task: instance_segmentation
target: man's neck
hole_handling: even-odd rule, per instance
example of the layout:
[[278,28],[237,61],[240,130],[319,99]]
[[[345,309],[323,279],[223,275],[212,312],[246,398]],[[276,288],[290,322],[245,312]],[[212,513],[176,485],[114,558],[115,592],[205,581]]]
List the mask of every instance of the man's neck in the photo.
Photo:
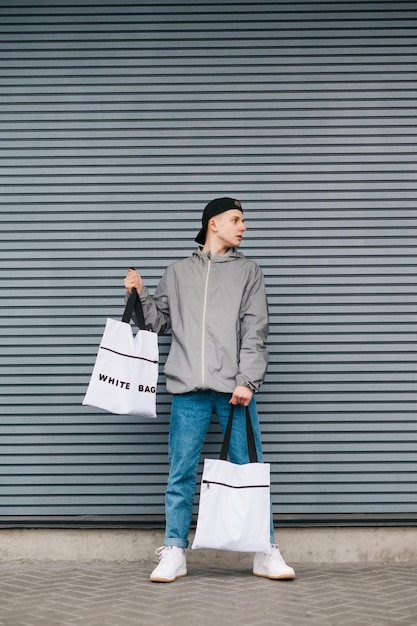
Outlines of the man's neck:
[[226,254],[229,249],[229,247],[225,247],[219,244],[219,243],[211,242],[206,242],[203,248],[202,252],[204,253],[208,253],[210,252],[212,256],[218,255],[222,255]]

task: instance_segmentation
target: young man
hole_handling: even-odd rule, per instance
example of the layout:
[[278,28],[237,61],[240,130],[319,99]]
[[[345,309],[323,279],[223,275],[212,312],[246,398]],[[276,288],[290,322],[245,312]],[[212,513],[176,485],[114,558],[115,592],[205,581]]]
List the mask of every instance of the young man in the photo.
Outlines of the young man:
[[[198,464],[212,413],[216,414],[224,433],[231,405],[236,405],[229,455],[231,461],[240,464],[249,462],[246,441],[245,406],[249,408],[254,429],[258,458],[262,459],[260,430],[254,395],[263,383],[268,361],[268,352],[265,344],[268,332],[268,312],[263,274],[258,265],[238,251],[246,227],[240,201],[224,197],[211,200],[204,209],[201,229],[195,240],[200,246],[190,257],[176,262],[167,268],[153,296],[149,294],[140,275],[131,268],[125,279],[126,290],[138,289],[146,322],[159,334],[172,330],[172,343],[165,367],[168,393],[173,394],[169,438],[169,456],[170,468],[166,496],[166,529],[164,545],[156,551],[161,560],[149,579],[155,582],[171,582],[187,574],[185,551],[189,544],[188,537],[190,527]],[[274,541],[274,531],[271,514],[271,554],[255,554],[253,570],[254,575],[275,579],[291,579],[295,577],[294,570],[286,565]]]

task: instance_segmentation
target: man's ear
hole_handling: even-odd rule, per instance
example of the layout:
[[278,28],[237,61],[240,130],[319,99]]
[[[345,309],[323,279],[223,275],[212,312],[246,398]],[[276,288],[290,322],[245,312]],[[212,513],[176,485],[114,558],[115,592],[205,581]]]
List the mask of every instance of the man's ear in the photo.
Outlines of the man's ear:
[[208,227],[214,232],[217,232],[217,224],[215,220],[215,218],[211,218],[208,223]]

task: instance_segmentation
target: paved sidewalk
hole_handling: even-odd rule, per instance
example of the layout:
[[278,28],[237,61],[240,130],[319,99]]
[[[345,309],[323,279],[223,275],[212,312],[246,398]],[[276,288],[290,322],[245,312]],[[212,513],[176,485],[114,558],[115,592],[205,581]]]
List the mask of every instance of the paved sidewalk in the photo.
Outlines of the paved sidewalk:
[[368,626],[417,626],[417,564],[357,564],[324,566],[302,565],[296,568],[297,577],[295,581],[272,581],[255,577],[247,565],[227,569],[213,565],[189,565],[189,576],[169,584],[150,583],[148,578],[154,562],[97,562],[80,564],[72,562],[7,562],[0,565],[0,622],[1,626],[168,626]]

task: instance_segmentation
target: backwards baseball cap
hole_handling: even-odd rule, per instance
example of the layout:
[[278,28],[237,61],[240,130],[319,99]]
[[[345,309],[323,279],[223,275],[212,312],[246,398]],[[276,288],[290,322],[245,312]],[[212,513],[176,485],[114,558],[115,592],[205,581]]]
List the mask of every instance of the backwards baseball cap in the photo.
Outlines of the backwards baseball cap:
[[243,214],[243,210],[241,204],[238,200],[226,197],[218,198],[211,201],[207,204],[203,212],[202,219],[202,227],[194,240],[199,244],[204,245],[206,237],[207,226],[210,219],[215,216],[231,209],[239,209]]

